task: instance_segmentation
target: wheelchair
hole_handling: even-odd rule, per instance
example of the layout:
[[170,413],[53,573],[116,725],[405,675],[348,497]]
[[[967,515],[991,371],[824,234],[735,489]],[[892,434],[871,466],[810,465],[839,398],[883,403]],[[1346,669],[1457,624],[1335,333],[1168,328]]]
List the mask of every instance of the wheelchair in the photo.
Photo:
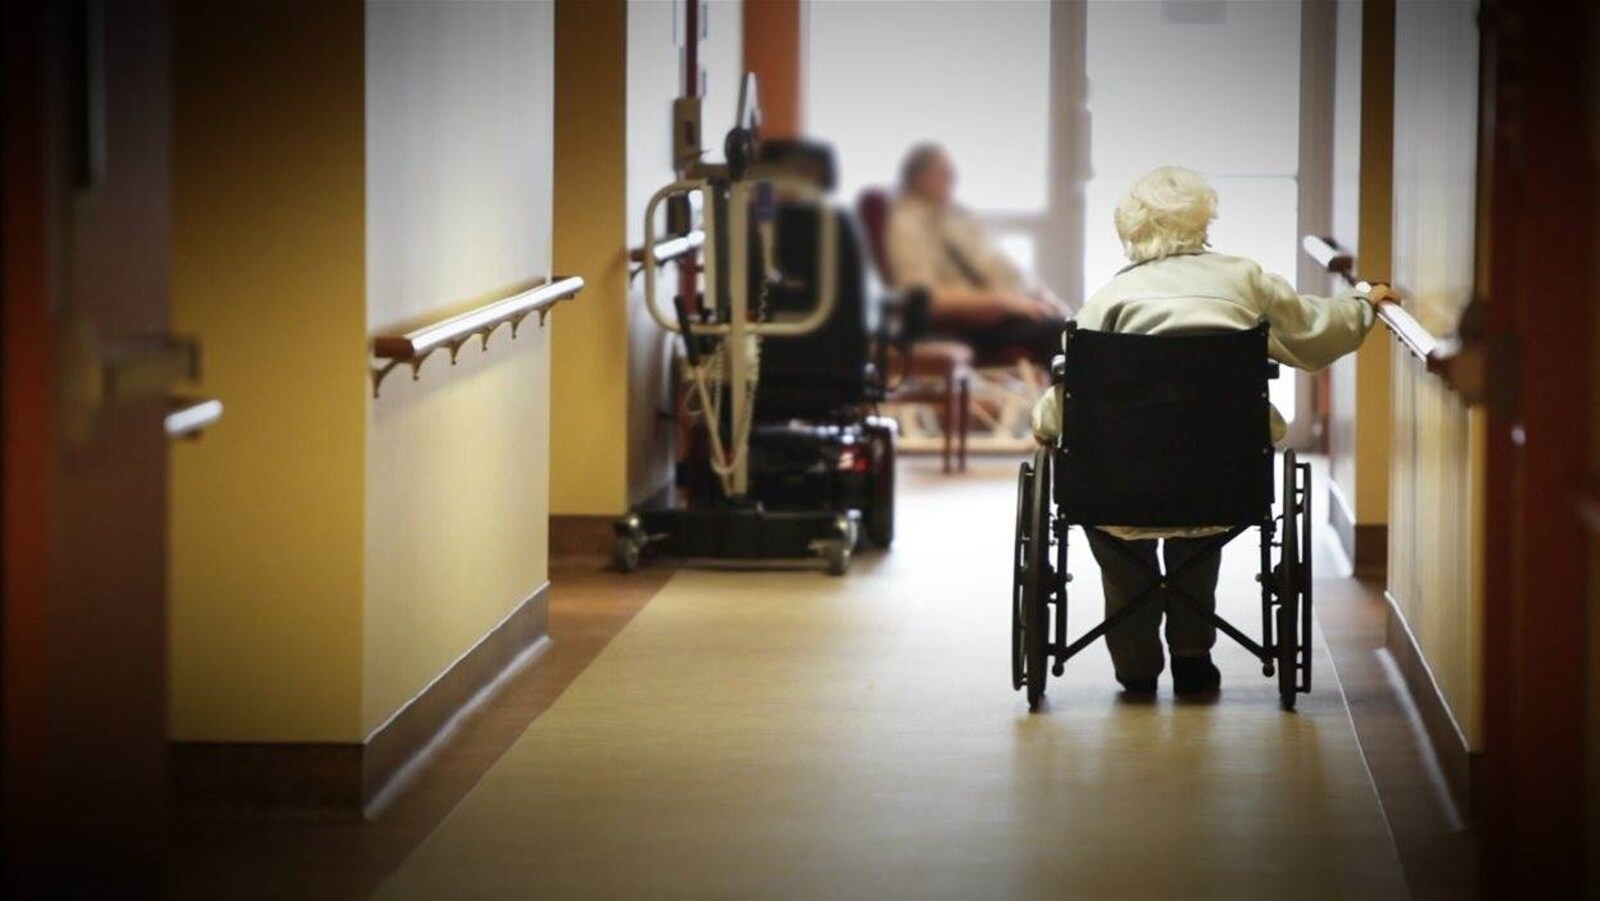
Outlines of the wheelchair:
[[[1312,592],[1310,467],[1288,449],[1281,456],[1281,487],[1275,488],[1275,459],[1270,434],[1268,382],[1279,374],[1267,355],[1267,324],[1244,331],[1194,335],[1130,335],[1067,327],[1063,353],[1051,363],[1052,388],[1059,393],[1062,427],[1059,438],[1020,466],[1013,563],[1011,675],[1014,690],[1025,690],[1030,712],[1039,709],[1050,673],[1060,677],[1067,662],[1145,604],[1186,603],[1260,660],[1264,676],[1277,678],[1281,707],[1292,712],[1298,694],[1310,692],[1312,672]],[[1253,528],[1259,532],[1261,628],[1260,642],[1205,607],[1176,582],[1184,567],[1164,575],[1127,549],[1128,559],[1150,574],[1149,584],[1129,603],[1076,638],[1069,639],[1069,530],[1074,526],[1087,530],[1121,526],[1180,529],[1218,527],[1206,551],[1189,560],[1189,566]],[[1278,512],[1273,510],[1274,491],[1281,492]]]

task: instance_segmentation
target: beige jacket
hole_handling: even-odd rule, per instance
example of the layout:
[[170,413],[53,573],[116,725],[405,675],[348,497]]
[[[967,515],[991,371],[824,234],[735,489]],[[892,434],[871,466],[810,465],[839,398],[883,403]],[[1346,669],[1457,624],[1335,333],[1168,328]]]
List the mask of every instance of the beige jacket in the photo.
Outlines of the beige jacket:
[[[1269,323],[1268,354],[1273,359],[1295,368],[1314,372],[1358,348],[1374,322],[1374,311],[1363,290],[1351,289],[1330,298],[1298,294],[1288,282],[1247,259],[1205,252],[1172,256],[1128,266],[1091,297],[1075,318],[1080,328],[1135,334],[1180,334],[1251,328],[1264,317]],[[1056,439],[1061,429],[1060,391],[1051,389],[1036,405],[1033,412],[1033,432],[1043,443]],[[1211,531],[1111,529],[1120,538],[1146,538]],[[1272,411],[1272,438],[1281,441],[1287,427],[1276,409]]]
[[896,287],[918,286],[928,288],[955,286],[1020,293],[1029,287],[1028,279],[992,240],[980,222],[960,207],[940,209],[914,197],[902,196],[895,200],[887,225],[885,248]]

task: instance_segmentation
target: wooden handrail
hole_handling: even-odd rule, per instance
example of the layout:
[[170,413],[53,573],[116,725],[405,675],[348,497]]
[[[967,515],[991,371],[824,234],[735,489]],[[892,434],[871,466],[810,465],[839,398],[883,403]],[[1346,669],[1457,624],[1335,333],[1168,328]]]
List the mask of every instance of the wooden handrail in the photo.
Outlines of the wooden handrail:
[[1352,284],[1356,283],[1352,276],[1354,261],[1353,255],[1327,238],[1307,234],[1302,240],[1302,250],[1327,272],[1340,275]]
[[454,365],[461,346],[475,336],[480,338],[485,349],[494,330],[503,324],[511,324],[513,340],[521,323],[530,315],[537,314],[542,326],[550,310],[557,304],[574,297],[584,286],[584,279],[576,276],[555,278],[545,283],[400,335],[380,335],[373,339],[372,354],[387,363],[373,370],[373,394],[377,397],[383,380],[397,365],[406,364],[411,366],[414,381],[418,376],[422,363],[437,350],[447,347]]
[[1455,341],[1448,339],[1442,339],[1429,332],[1407,311],[1396,302],[1377,304],[1376,316],[1411,354],[1426,363],[1432,368],[1452,356],[1455,351]]
[[222,402],[213,398],[188,398],[174,397],[169,400],[169,411],[164,419],[164,428],[168,438],[191,438],[198,437],[202,431],[214,425],[221,419],[224,409]]
[[[1437,375],[1469,404],[1482,402],[1488,395],[1491,357],[1497,355],[1494,347],[1480,337],[1464,341],[1457,335],[1443,337],[1435,336],[1398,303],[1387,302],[1376,305],[1376,315],[1408,352],[1423,362],[1428,371]],[[1354,256],[1330,239],[1316,236],[1304,236],[1301,248],[1326,271],[1339,275],[1352,287],[1365,284],[1356,273]]]
[[[653,253],[655,263],[659,265],[686,257],[698,252],[705,242],[705,233],[698,228],[684,235],[666,239],[655,243],[648,251]],[[647,251],[646,247],[636,247],[629,250],[629,261],[636,263],[644,263]]]
[[[1377,317],[1409,352],[1433,368],[1454,354],[1457,342],[1450,339],[1442,339],[1432,334],[1414,317],[1398,303],[1382,303],[1376,305],[1375,312]],[[1328,238],[1308,235],[1302,239],[1302,249],[1327,272],[1341,276],[1351,286],[1359,287],[1367,285],[1356,273],[1354,255]]]

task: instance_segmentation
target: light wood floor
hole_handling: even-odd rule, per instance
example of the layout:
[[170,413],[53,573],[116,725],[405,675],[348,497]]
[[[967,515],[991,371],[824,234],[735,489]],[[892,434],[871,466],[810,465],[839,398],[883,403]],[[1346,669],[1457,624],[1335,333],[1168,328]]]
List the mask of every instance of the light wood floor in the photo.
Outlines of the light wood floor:
[[[976,473],[960,480],[910,473],[894,553],[861,559],[845,580],[816,573],[679,572],[512,746],[381,890],[386,896],[931,898],[1406,897],[1399,860],[1342,695],[1319,642],[1317,689],[1296,714],[1283,714],[1252,657],[1219,644],[1225,691],[1214,703],[1176,703],[1166,685],[1154,704],[1119,701],[1104,650],[1092,648],[1052,684],[1047,710],[1031,716],[1008,680],[1006,599],[1014,465],[975,461]],[[1223,609],[1250,633],[1259,629],[1249,539],[1241,539],[1224,567]],[[1098,580],[1088,553],[1075,553],[1075,604],[1082,626],[1100,605]]]

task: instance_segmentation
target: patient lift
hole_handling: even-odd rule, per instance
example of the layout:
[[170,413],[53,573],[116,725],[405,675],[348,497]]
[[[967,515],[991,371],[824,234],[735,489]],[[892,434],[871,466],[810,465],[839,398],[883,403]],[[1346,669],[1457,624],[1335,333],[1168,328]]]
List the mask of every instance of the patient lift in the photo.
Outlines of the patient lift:
[[[825,189],[787,160],[763,158],[753,74],[741,85],[738,120],[725,139],[725,163],[688,162],[677,180],[656,193],[646,205],[643,268],[646,309],[661,328],[680,337],[682,349],[679,372],[688,393],[683,407],[694,423],[694,441],[679,468],[678,483],[688,494],[687,505],[646,506],[633,511],[615,525],[615,564],[625,572],[637,567],[646,553],[747,565],[820,559],[831,573],[844,574],[860,541],[869,535],[884,546],[892,532],[894,427],[869,414],[860,392],[837,391],[807,408],[761,402],[762,352],[768,341],[799,340],[824,330],[840,310],[841,216],[826,202]],[[704,236],[699,290],[678,293],[669,309],[659,296],[657,246],[664,240],[658,224],[664,207],[670,233],[685,238],[697,208]],[[810,272],[784,271],[781,244],[798,239],[816,244]],[[680,99],[674,110],[679,138],[696,130],[698,111]],[[774,459],[793,460],[791,478],[773,478]],[[864,325],[840,339],[857,341],[863,359],[868,338]],[[843,383],[874,374],[858,361]],[[774,487],[786,483],[806,486],[779,499]],[[859,291],[853,293],[857,309],[842,312],[861,318]],[[770,409],[783,409],[785,420],[773,423]],[[838,365],[850,366],[851,354],[842,355]],[[826,386],[840,385],[841,378],[825,378]]]

